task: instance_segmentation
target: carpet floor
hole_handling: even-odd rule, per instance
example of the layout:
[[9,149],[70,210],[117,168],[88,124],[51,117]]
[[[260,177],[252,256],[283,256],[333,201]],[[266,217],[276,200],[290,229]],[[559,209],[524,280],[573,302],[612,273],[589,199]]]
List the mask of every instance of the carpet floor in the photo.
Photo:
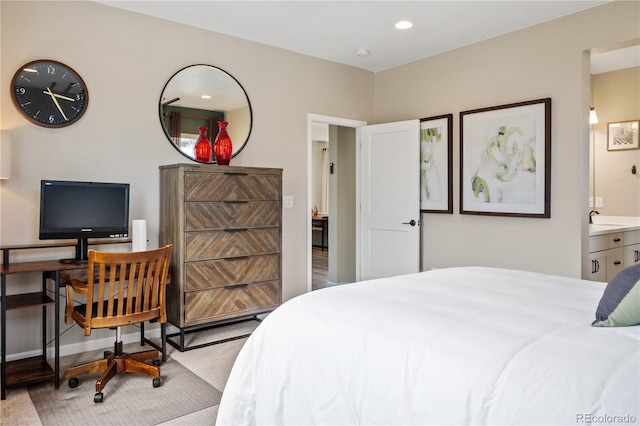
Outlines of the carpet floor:
[[[21,389],[9,389],[6,400],[0,402],[0,424],[37,426],[60,425],[211,425],[215,423],[218,405],[227,379],[236,357],[246,339],[241,339],[183,352],[169,346],[167,362],[161,365],[162,386],[153,389],[151,377],[135,374],[120,374],[110,380],[103,392],[105,400],[101,403],[93,403],[96,375],[81,376],[79,387],[71,389],[63,378],[58,390],[50,382]],[[225,338],[250,332],[257,326],[258,322],[249,322],[191,334],[187,338],[187,346]],[[61,372],[68,366],[100,358],[103,353],[98,351],[66,356],[60,358]],[[128,343],[124,351],[133,352],[150,348]]]

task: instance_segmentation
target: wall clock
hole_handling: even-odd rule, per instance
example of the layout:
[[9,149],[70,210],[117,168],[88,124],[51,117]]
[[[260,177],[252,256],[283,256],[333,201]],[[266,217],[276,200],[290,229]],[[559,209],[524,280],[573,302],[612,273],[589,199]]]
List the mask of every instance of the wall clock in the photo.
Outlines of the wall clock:
[[89,96],[86,85],[78,73],[63,63],[52,60],[35,60],[24,65],[17,70],[11,82],[12,99],[17,109],[26,119],[37,125],[50,128],[61,128],[72,124],[79,120],[87,109]]

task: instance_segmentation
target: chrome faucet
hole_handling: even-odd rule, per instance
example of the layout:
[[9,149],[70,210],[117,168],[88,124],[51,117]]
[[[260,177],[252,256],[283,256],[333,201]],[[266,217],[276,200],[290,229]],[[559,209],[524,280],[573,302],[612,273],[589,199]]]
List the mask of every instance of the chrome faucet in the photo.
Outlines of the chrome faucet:
[[599,214],[599,212],[595,210],[593,210],[589,212],[589,224],[593,224],[593,216],[597,214]]

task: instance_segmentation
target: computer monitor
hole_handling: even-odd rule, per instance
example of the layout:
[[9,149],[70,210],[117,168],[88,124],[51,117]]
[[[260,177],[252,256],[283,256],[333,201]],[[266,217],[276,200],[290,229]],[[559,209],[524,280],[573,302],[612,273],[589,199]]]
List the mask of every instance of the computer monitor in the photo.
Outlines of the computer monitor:
[[61,261],[80,262],[87,260],[88,246],[88,239],[110,237],[114,238],[127,237],[129,225],[129,184],[121,183],[91,182],[48,180],[42,180],[40,194],[40,211],[39,236],[40,240],[55,239],[77,239],[76,254],[75,259],[66,259]]

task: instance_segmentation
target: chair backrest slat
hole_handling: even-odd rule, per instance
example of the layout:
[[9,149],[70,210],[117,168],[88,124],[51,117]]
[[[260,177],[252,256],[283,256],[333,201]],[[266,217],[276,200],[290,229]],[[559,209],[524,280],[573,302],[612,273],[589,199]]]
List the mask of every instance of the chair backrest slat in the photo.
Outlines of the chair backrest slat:
[[89,250],[86,327],[94,328],[113,327],[157,318],[161,322],[166,321],[165,288],[168,279],[169,265],[172,246],[168,245],[160,249],[129,253],[121,252],[104,252]]

